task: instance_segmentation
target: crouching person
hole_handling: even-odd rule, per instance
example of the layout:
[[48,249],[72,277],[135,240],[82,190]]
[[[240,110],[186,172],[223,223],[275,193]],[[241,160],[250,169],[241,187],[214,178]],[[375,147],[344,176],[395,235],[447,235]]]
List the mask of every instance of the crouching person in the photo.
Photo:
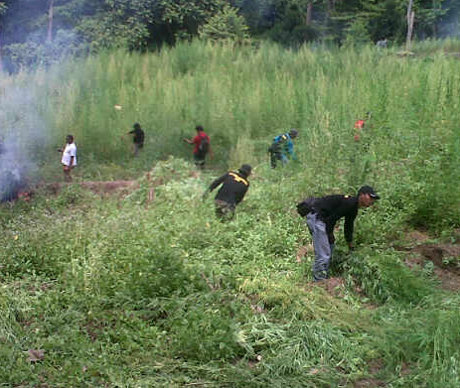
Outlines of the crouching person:
[[213,181],[203,195],[204,200],[207,196],[207,195],[220,185],[222,184],[215,197],[216,216],[222,220],[231,220],[234,216],[236,206],[242,201],[249,187],[249,183],[248,179],[252,169],[250,165],[244,164],[236,171],[230,171]]
[[339,195],[331,195],[319,198],[309,198],[297,205],[299,213],[306,218],[307,224],[312,237],[315,259],[313,266],[313,276],[315,281],[320,281],[328,278],[329,274],[329,268],[335,243],[334,228],[338,220],[345,216],[344,235],[350,250],[353,249],[352,239],[353,235],[354,222],[358,212],[358,208],[365,208],[373,205],[374,201],[380,198],[370,186],[363,186],[358,191],[357,196]]

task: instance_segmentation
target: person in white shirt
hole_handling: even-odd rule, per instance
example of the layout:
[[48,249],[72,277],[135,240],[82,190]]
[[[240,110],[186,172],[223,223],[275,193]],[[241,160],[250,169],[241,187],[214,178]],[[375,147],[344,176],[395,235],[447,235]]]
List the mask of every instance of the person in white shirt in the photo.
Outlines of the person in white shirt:
[[77,158],[76,156],[77,152],[77,148],[75,144],[73,135],[66,135],[66,144],[64,149],[59,149],[60,152],[62,152],[62,157],[61,162],[63,166],[63,169],[65,181],[72,182],[71,171],[77,164]]

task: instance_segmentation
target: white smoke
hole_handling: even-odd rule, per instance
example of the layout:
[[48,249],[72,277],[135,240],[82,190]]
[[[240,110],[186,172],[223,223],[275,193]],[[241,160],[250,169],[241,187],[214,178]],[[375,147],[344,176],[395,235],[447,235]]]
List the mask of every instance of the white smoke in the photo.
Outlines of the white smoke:
[[18,192],[37,179],[37,164],[43,157],[48,138],[45,124],[39,113],[39,107],[31,89],[14,86],[6,82],[2,83],[0,78],[0,202],[13,199],[17,196]]

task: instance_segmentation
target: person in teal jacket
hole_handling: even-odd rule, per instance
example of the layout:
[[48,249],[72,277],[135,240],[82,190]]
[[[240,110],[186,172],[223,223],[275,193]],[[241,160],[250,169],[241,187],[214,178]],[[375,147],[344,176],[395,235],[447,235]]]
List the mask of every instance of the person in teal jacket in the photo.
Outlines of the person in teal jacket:
[[270,161],[272,169],[277,167],[277,161],[281,161],[283,165],[287,163],[289,159],[297,160],[294,150],[294,145],[293,140],[298,136],[298,132],[296,129],[292,129],[287,133],[276,136],[273,140],[272,144],[267,151],[270,153]]

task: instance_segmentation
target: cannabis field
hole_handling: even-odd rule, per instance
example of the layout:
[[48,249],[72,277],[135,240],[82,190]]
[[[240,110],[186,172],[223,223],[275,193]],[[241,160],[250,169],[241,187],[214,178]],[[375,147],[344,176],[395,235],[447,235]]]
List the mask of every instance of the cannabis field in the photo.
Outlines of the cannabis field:
[[[460,108],[460,41],[419,43],[411,54],[371,47],[343,49],[307,46],[295,51],[268,44],[252,47],[187,43],[153,54],[112,52],[43,70],[0,77],[0,128],[3,139],[14,139],[31,161],[26,165],[32,197],[0,205],[0,380],[2,386],[277,387],[460,387]],[[354,194],[362,184],[372,185],[383,198],[373,207],[360,212],[355,224],[355,250],[349,253],[343,238],[343,225],[339,225],[330,281],[314,285],[311,272],[313,253],[307,227],[295,210],[296,203],[306,196],[339,193]],[[243,163],[252,164],[251,186],[233,221],[224,223],[215,219],[212,198],[202,201],[201,194],[216,176]],[[299,158],[281,169],[270,170],[266,152],[273,136],[296,127],[300,133],[295,146]],[[196,124],[202,124],[211,138],[215,156],[204,171],[197,172],[191,161],[191,148],[181,138],[193,136]],[[64,185],[57,150],[68,132],[75,135],[79,166],[74,171],[74,184]],[[139,158],[132,158],[129,140],[121,137],[138,121],[146,132],[146,144]],[[371,110],[372,117],[358,134],[352,124]],[[118,189],[108,190],[107,182],[131,182]]]

